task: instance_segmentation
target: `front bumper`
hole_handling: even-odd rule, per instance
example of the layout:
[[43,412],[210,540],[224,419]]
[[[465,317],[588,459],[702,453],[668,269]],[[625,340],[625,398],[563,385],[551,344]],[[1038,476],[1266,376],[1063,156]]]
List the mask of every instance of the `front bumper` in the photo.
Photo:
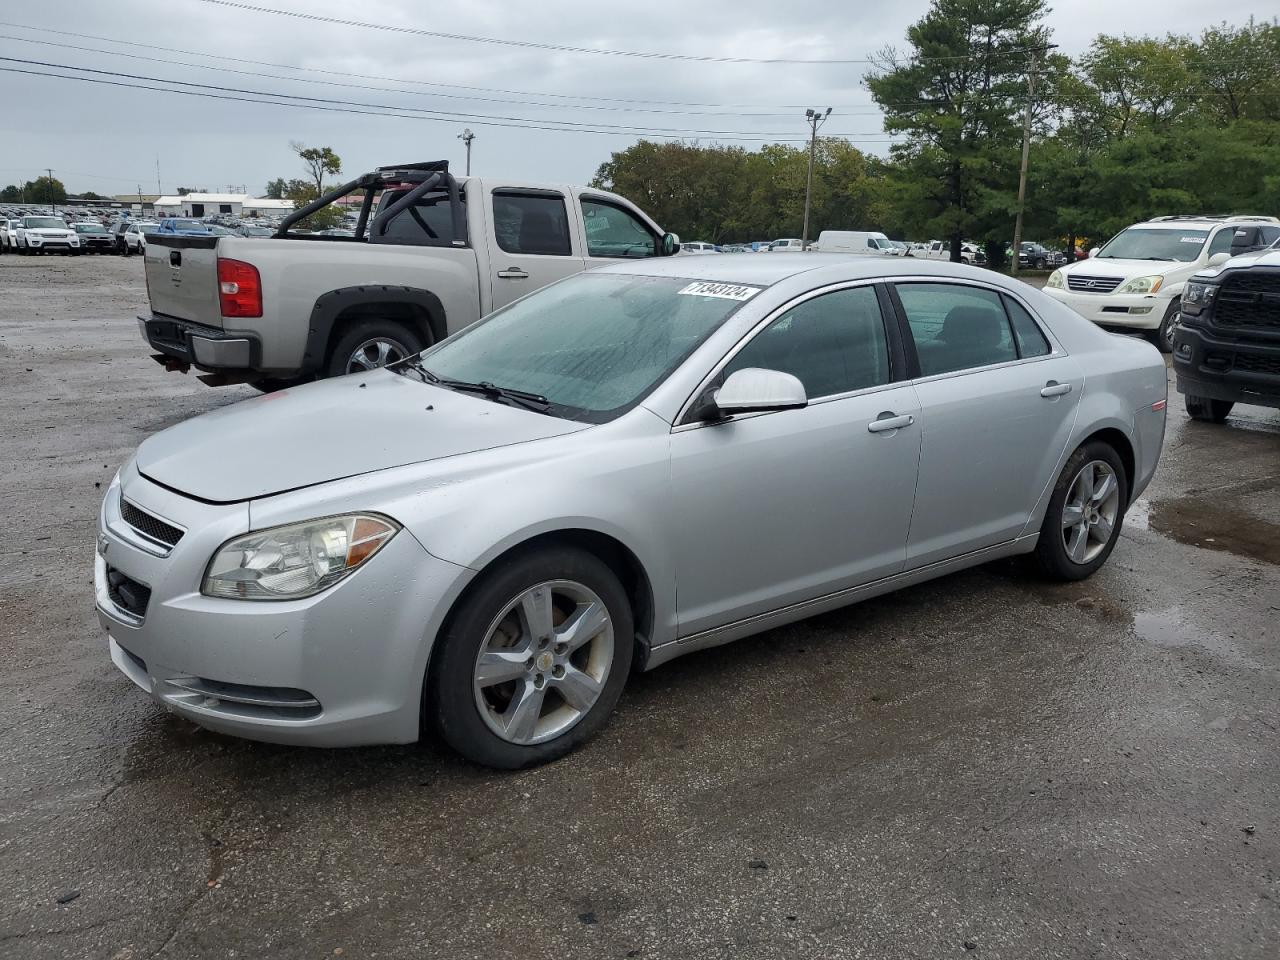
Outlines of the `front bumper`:
[[1180,323],[1176,329],[1172,358],[1178,392],[1211,399],[1280,407],[1280,341],[1270,344],[1224,336],[1203,328]]
[[[149,481],[130,463],[108,491],[99,519],[99,551],[95,561],[95,597],[99,621],[107,632],[110,658],[124,674],[165,708],[212,730],[255,740],[313,746],[340,746],[409,742],[418,739],[422,685],[429,648],[448,606],[472,575],[470,571],[429,555],[408,531],[401,531],[365,566],[329,590],[299,601],[255,602],[215,599],[198,593],[209,557],[228,539],[250,529],[248,504],[209,504],[191,500]],[[119,505],[122,491],[128,502],[184,532],[171,551],[140,537],[122,517]],[[118,583],[122,578],[145,595],[142,604],[122,605]]]
[[27,236],[24,241],[27,247],[34,250],[80,250],[80,244],[78,240],[56,239]]
[[1043,292],[1096,324],[1134,329],[1153,330],[1159,328],[1172,299],[1155,295],[1133,294],[1088,294],[1046,287]]
[[211,371],[256,369],[258,359],[261,355],[261,343],[256,337],[240,333],[233,333],[161,314],[153,314],[149,317],[138,316],[140,333],[150,346],[165,356]]

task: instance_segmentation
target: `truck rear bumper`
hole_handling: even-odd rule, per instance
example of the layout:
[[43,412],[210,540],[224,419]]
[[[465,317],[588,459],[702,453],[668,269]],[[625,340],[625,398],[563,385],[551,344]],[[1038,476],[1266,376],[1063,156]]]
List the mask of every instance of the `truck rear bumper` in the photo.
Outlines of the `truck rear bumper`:
[[165,315],[153,313],[150,317],[138,316],[140,332],[144,340],[165,357],[209,371],[254,369],[256,360],[261,354],[261,346],[257,338],[241,333],[231,333],[215,328],[189,322]]
[[1280,342],[1274,345],[1219,339],[1198,328],[1181,324],[1176,328],[1173,355],[1173,362],[1178,392],[1211,399],[1240,402],[1280,408]]

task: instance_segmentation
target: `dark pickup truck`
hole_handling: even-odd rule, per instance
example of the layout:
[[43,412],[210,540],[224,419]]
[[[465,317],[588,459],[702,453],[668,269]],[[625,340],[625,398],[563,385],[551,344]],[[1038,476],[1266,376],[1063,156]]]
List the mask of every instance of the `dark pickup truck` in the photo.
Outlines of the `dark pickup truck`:
[[1179,322],[1174,334],[1173,361],[1178,391],[1184,395],[1187,412],[1193,419],[1222,423],[1236,402],[1280,408],[1280,244],[1259,253],[1232,258],[1219,268],[1194,274],[1188,281],[1181,298]]

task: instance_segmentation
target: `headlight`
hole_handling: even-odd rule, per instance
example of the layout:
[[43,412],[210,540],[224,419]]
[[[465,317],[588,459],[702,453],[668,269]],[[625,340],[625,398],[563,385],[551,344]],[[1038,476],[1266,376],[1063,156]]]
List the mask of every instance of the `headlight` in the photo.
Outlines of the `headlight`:
[[1065,285],[1063,273],[1060,269],[1055,269],[1048,278],[1045,285],[1048,288],[1063,289]]
[[1182,294],[1183,303],[1205,305],[1212,301],[1219,289],[1219,284],[1192,280],[1187,283]]
[[200,591],[207,596],[245,600],[288,600],[308,597],[324,591],[351,573],[369,559],[398,532],[400,526],[388,518],[365,514],[353,514],[282,526],[241,536],[226,543],[216,552],[208,568]]
[[1116,292],[1120,294],[1152,294],[1158,291],[1161,287],[1164,277],[1158,275],[1133,278],[1122,285]]

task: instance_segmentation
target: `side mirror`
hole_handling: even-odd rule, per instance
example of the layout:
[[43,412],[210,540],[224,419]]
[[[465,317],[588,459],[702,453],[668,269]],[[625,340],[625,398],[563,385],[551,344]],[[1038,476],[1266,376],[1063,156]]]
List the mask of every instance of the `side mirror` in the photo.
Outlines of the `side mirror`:
[[1096,247],[1089,249],[1088,256],[1091,258],[1096,256],[1100,249],[1101,248]]
[[1231,254],[1224,252],[1220,252],[1211,256],[1207,262],[1208,266],[1215,267],[1227,262],[1231,258]]
[[774,411],[801,408],[807,406],[807,397],[803,384],[794,375],[779,371],[756,368],[746,368],[734,372],[714,394],[703,419],[717,419],[738,414]]
[[659,254],[662,256],[672,256],[679,252],[681,245],[678,235],[671,233],[665,233],[662,237],[659,243]]

